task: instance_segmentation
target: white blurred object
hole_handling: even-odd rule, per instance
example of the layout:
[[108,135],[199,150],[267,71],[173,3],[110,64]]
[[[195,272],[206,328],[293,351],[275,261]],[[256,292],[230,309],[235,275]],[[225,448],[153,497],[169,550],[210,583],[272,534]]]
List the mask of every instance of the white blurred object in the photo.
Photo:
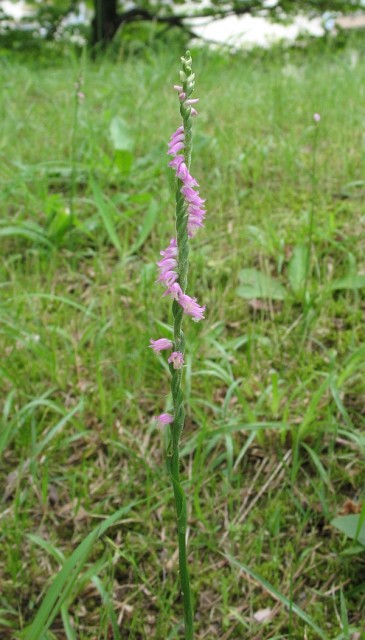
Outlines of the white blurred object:
[[253,617],[256,622],[263,622],[268,621],[271,617],[272,613],[272,609],[270,608],[267,608],[259,610],[253,614]]
[[322,24],[322,20],[318,18],[311,20],[303,16],[297,16],[289,26],[274,24],[264,18],[247,15],[245,16],[229,16],[225,18],[208,22],[207,18],[198,18],[189,20],[189,23],[195,33],[205,40],[219,44],[224,44],[233,46],[237,48],[249,48],[250,46],[257,45],[267,47],[271,44],[281,40],[293,41],[302,33],[307,33],[314,36],[318,36],[323,35],[324,31]]
[[28,15],[32,12],[29,6],[22,0],[18,2],[14,3],[9,0],[2,0],[1,4],[1,8],[5,14],[16,20]]

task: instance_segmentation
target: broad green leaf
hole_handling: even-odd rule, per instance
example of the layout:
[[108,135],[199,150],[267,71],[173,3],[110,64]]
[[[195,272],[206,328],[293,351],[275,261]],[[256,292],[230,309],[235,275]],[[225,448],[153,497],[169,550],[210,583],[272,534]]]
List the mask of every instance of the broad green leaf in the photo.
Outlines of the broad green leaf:
[[278,280],[255,269],[252,268],[248,269],[243,269],[239,274],[240,285],[236,291],[237,295],[246,299],[263,299],[282,300],[286,297],[286,293],[285,289]]
[[295,295],[300,296],[303,292],[305,281],[307,268],[308,256],[308,247],[304,245],[299,245],[294,248],[293,253],[288,266],[288,278],[292,289]]
[[262,577],[246,565],[238,561],[233,557],[227,554],[223,554],[228,560],[232,564],[236,566],[258,582],[264,589],[266,591],[271,594],[284,605],[287,609],[295,614],[317,634],[321,639],[326,640],[328,636],[316,623],[310,616],[297,605],[290,600],[273,586],[264,578]]
[[365,546],[365,523],[364,518],[362,518],[363,522],[361,522],[361,514],[348,514],[350,515],[339,516],[335,518],[331,521],[331,525],[338,529],[350,538],[355,540]]
[[349,275],[341,279],[335,281],[330,285],[331,290],[355,290],[365,288],[365,274],[349,274]]
[[113,146],[116,151],[127,151],[131,152],[134,150],[135,144],[133,137],[130,132],[128,126],[126,122],[123,118],[119,116],[115,116],[111,121],[109,130]]

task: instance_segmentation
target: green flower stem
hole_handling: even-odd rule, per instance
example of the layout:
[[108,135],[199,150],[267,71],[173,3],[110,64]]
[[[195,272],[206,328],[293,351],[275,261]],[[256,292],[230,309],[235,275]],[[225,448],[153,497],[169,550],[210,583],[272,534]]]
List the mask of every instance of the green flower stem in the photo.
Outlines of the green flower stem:
[[72,129],[71,152],[71,184],[69,198],[70,220],[70,226],[74,226],[75,210],[75,197],[76,193],[77,169],[76,165],[77,145],[77,129],[78,121],[79,101],[78,92],[81,86],[81,81],[79,77],[75,87]]
[[[185,494],[180,483],[180,468],[179,452],[181,435],[184,427],[185,417],[184,397],[181,389],[182,369],[175,369],[170,364],[172,397],[174,412],[174,421],[171,427],[171,441],[172,447],[170,467],[176,508],[178,530],[179,564],[181,591],[183,599],[185,631],[185,640],[193,640],[193,612],[188,567],[186,541],[187,515]],[[182,182],[177,178],[176,197],[176,229],[178,253],[178,282],[184,294],[187,286],[189,247],[187,225],[188,220],[186,203],[181,192]],[[172,308],[174,320],[174,336],[175,350],[185,354],[185,342],[182,327],[183,316],[184,312],[181,306],[174,300]],[[180,108],[185,134],[185,162],[188,168],[190,167],[192,144],[192,134],[191,107],[185,107],[182,101]],[[183,91],[188,99],[194,90],[194,74],[192,74],[190,55],[188,51],[182,60],[182,67]]]
[[312,148],[311,184],[311,199],[309,217],[309,224],[307,244],[307,252],[305,270],[305,276],[303,296],[303,304],[306,309],[310,306],[310,295],[308,298],[308,289],[310,277],[310,270],[313,247],[313,241],[314,223],[316,203],[317,187],[317,150],[319,126],[317,121],[314,126],[314,130]]

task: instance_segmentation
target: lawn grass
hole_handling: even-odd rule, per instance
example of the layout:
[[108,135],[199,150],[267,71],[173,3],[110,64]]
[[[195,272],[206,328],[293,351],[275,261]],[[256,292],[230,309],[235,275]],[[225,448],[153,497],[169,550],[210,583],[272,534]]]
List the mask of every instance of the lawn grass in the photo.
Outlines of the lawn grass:
[[[220,55],[201,49],[193,53],[201,113],[195,123],[193,171],[207,200],[207,224],[192,246],[189,293],[207,306],[206,320],[198,325],[185,321],[188,351],[185,384],[188,408],[181,463],[189,497],[189,546],[197,639],[314,639],[321,636],[281,601],[284,596],[301,608],[328,638],[364,638],[364,551],[330,526],[331,517],[360,506],[364,498],[365,398],[364,375],[364,287],[354,288],[354,274],[365,274],[364,147],[365,56],[350,45],[342,50],[266,56]],[[1,225],[0,335],[3,355],[0,362],[3,414],[0,444],[1,455],[0,612],[1,638],[15,638],[31,622],[47,589],[64,560],[96,525],[120,508],[141,500],[93,547],[85,571],[47,638],[112,639],[115,619],[122,639],[181,638],[181,604],[178,591],[174,508],[164,460],[165,434],[154,427],[151,417],[169,408],[167,367],[147,347],[150,338],[170,337],[171,312],[157,285],[155,261],[173,233],[173,183],[166,166],[166,141],[178,123],[176,97],[171,89],[179,69],[178,51],[162,51],[149,55],[95,63],[66,59],[54,66],[5,61],[1,68]],[[257,269],[279,281],[285,293],[284,299],[244,299],[237,294],[242,269]],[[291,285],[290,261],[297,248],[307,246],[311,211],[315,220],[307,296]],[[123,118],[134,141],[132,168],[123,173],[108,130],[114,116]],[[67,234],[52,234],[49,220],[69,207],[74,182],[75,227]],[[85,101],[78,108],[77,127],[74,131],[74,83],[83,67]],[[270,607],[270,619],[260,624],[254,614]],[[143,227],[146,217],[156,222],[150,231]],[[280,595],[273,596],[263,581],[269,582]],[[316,131],[312,113],[322,114]],[[75,140],[75,167],[69,164]]]

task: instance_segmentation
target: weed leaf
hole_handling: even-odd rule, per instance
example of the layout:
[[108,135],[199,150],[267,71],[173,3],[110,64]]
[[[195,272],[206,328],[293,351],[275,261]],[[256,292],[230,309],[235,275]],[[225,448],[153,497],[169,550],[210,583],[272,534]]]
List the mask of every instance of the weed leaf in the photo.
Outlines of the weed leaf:
[[113,146],[116,151],[126,151],[133,152],[135,144],[134,140],[130,133],[128,126],[126,122],[123,118],[119,116],[115,116],[111,121],[109,130],[111,139]]
[[292,289],[295,296],[300,298],[303,293],[305,282],[308,257],[308,247],[303,245],[299,245],[294,248],[293,253],[288,266],[288,278]]
[[236,291],[237,295],[245,299],[261,299],[284,300],[286,293],[285,289],[278,280],[250,267],[249,269],[243,269],[239,274],[240,285]]
[[[348,514],[350,515],[339,516],[335,518],[331,521],[331,525],[333,526],[346,535],[350,538],[355,540],[365,546],[365,524],[364,520],[361,524],[361,514]],[[359,528],[359,522],[361,526]]]
[[331,285],[331,290],[355,290],[360,289],[365,287],[365,274],[358,274],[350,274],[341,279],[334,281]]

